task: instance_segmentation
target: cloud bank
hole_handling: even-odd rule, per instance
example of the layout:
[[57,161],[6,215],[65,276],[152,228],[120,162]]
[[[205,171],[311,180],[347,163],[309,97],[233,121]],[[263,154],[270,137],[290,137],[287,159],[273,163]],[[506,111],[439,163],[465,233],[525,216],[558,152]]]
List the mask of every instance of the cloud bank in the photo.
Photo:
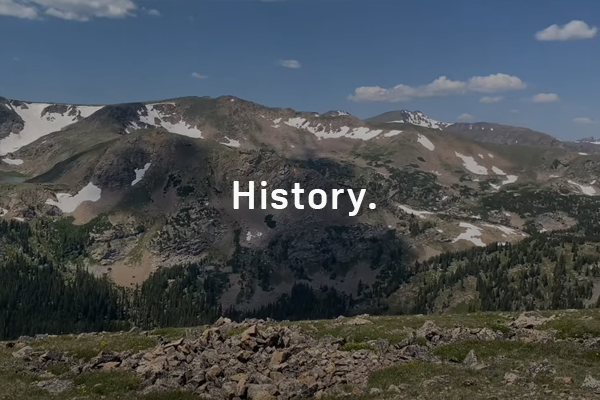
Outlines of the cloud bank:
[[[109,18],[114,19],[132,17],[136,15],[135,13],[139,8],[133,0],[0,0],[0,16],[5,16],[33,20],[49,17],[82,22],[89,21],[95,18]],[[150,9],[142,8],[141,10],[148,15],[156,16],[160,16],[160,12],[155,9]]]
[[396,102],[407,101],[415,98],[436,97],[463,94],[471,92],[486,93],[493,93],[505,91],[526,89],[527,85],[520,78],[506,74],[500,73],[484,76],[474,76],[465,81],[452,80],[443,75],[432,82],[428,84],[420,86],[412,86],[400,84],[390,88],[384,88],[377,86],[365,86],[356,88],[354,94],[350,95],[349,99],[354,101],[389,102]]

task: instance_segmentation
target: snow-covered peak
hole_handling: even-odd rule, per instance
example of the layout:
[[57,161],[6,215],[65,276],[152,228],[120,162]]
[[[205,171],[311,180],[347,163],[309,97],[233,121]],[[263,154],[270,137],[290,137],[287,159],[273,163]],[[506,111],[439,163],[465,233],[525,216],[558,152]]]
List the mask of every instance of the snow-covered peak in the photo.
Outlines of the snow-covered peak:
[[592,137],[586,137],[588,138],[583,138],[576,141],[578,143],[583,143],[596,144],[600,144],[600,139],[599,139]]
[[321,115],[321,116],[326,117],[334,117],[347,116],[351,116],[351,114],[345,111],[341,110],[331,110],[333,111],[329,111],[326,113]]
[[441,130],[452,124],[445,123],[435,120],[429,117],[420,111],[398,110],[385,113],[370,119],[369,121],[381,123],[397,123],[410,124],[429,128]]

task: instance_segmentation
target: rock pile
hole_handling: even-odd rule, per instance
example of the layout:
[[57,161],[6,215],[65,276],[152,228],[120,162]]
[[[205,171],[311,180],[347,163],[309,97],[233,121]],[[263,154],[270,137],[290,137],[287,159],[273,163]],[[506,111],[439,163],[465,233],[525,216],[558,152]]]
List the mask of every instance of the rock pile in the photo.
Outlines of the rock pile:
[[345,387],[352,387],[356,393],[365,388],[369,374],[376,370],[407,360],[416,359],[423,353],[410,346],[399,349],[380,342],[383,351],[375,352],[369,350],[341,351],[345,340],[328,337],[320,339],[297,328],[252,325],[239,334],[228,336],[219,326],[206,329],[198,339],[187,338],[160,345],[151,351],[134,354],[130,353],[115,354],[103,353],[78,369],[82,372],[92,370],[112,370],[118,368],[134,371],[144,378],[144,392],[182,388],[213,399],[243,399],[260,400],[297,398],[344,392]]
[[[143,380],[141,391],[146,392],[182,389],[216,400],[287,400],[328,395],[365,394],[369,377],[374,371],[407,361],[436,362],[440,360],[429,351],[439,345],[461,342],[507,340],[542,343],[555,340],[556,332],[538,330],[532,316],[523,315],[500,329],[463,327],[443,328],[428,320],[418,329],[404,328],[400,330],[407,335],[405,340],[392,345],[386,340],[379,339],[345,348],[345,339],[328,336],[321,337],[298,326],[284,326],[261,320],[247,320],[241,323],[236,323],[224,318],[205,330],[189,330],[185,338],[174,341],[158,338],[159,345],[150,351],[118,353],[103,352],[88,362],[81,361],[69,372],[71,376],[90,371],[108,371],[117,369],[137,374]],[[15,349],[12,356],[27,361],[32,371],[42,373],[51,365],[58,363],[76,364],[76,360],[62,354],[50,352],[36,352],[23,341],[6,345]],[[487,369],[487,365],[480,363],[475,353],[471,351],[464,360],[450,360],[473,370]],[[556,373],[547,362],[530,365],[529,371],[532,376]],[[372,324],[368,315],[337,321],[344,326]],[[54,382],[47,390],[56,392],[64,387],[63,382]],[[507,375],[505,379],[507,383],[515,383],[517,378]],[[129,333],[149,334],[133,331]]]

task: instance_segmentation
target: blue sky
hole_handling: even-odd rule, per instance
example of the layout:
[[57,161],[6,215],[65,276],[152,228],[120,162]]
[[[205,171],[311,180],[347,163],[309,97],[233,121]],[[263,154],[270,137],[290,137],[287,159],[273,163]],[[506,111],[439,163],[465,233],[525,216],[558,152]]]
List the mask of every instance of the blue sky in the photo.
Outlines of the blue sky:
[[[545,0],[279,0],[96,0],[96,8],[87,0],[0,0],[0,95],[24,100],[98,104],[152,100],[189,95],[209,96],[234,95],[266,105],[321,112],[338,108],[363,118],[394,109],[421,110],[434,119],[451,122],[461,119],[504,123],[531,127],[567,140],[600,134],[600,79],[600,38],[595,27],[600,25],[600,0],[549,1]],[[557,25],[536,37],[536,33]]]

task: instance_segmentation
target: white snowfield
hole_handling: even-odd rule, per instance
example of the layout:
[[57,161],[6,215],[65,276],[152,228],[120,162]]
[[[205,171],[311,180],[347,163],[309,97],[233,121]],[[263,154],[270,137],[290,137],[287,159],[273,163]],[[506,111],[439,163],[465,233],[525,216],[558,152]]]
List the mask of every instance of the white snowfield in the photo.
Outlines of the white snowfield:
[[101,189],[90,182],[88,185],[83,188],[74,196],[64,193],[57,193],[56,196],[57,200],[49,199],[44,203],[58,207],[63,213],[72,213],[83,203],[87,201],[96,202],[101,199]]
[[306,118],[296,117],[294,118],[290,118],[283,123],[286,125],[313,133],[316,136],[321,139],[344,138],[358,139],[367,141],[374,138],[384,132],[383,130],[379,129],[372,130],[366,127],[351,128],[347,126],[343,126],[338,129],[329,128],[319,122],[316,126],[311,126],[311,122],[304,119]]
[[227,137],[223,137],[229,142],[227,143],[219,143],[226,146],[238,148],[242,146],[238,140],[231,139]]
[[[466,222],[460,222],[459,226],[462,228],[466,228],[465,232],[462,233],[453,240],[453,244],[461,240],[469,241],[470,242],[477,246],[482,247],[487,245],[482,241],[481,237],[482,233],[482,228]],[[527,235],[512,228],[505,226],[501,225],[497,225],[486,223],[482,223],[483,227],[495,229],[502,231],[502,237],[508,237],[508,235],[526,237]]]
[[192,138],[202,138],[202,132],[194,126],[192,126],[181,120],[175,123],[172,123],[164,120],[170,116],[163,113],[155,107],[163,105],[173,106],[175,103],[158,103],[156,104],[152,104],[146,105],[146,111],[139,111],[139,117],[141,122],[151,126],[159,126],[173,133]]
[[505,180],[500,183],[500,185],[490,184],[490,186],[497,190],[500,190],[501,186],[502,186],[516,182],[518,180],[518,176],[514,175],[507,175]]
[[426,137],[424,135],[418,134],[418,138],[417,141],[427,149],[431,151],[434,151],[435,149],[435,145]]
[[433,129],[441,130],[446,127],[450,126],[451,124],[446,123],[434,120],[430,118],[421,112],[417,111],[406,111],[406,116],[404,119],[400,120],[389,121],[388,123],[402,123],[425,127]]
[[17,165],[15,166],[21,165],[25,162],[24,161],[20,159],[15,159],[3,158],[2,161],[10,165]]
[[402,133],[404,131],[400,130],[392,130],[382,135],[385,137],[391,137],[396,136]]
[[426,211],[419,211],[411,208],[405,205],[399,205],[398,207],[403,211],[408,214],[411,214],[419,217],[420,218],[426,218],[426,215],[430,215],[434,213]]
[[34,142],[42,137],[54,132],[59,131],[83,118],[87,118],[95,112],[102,108],[102,106],[69,106],[65,114],[44,112],[45,109],[54,104],[42,103],[22,103],[18,106],[14,106],[9,103],[8,106],[18,114],[24,122],[24,128],[18,133],[12,133],[7,137],[0,140],[0,156],[4,156]]
[[488,175],[488,171],[486,167],[478,164],[474,158],[470,156],[466,156],[460,153],[456,152],[455,153],[456,156],[462,159],[464,167],[469,171],[475,174],[480,175]]
[[576,186],[580,189],[582,193],[589,196],[593,196],[597,193],[594,187],[586,185],[583,185],[570,180],[568,180],[568,183],[572,185]]
[[[488,175],[488,171],[487,167],[478,164],[474,157],[470,156],[466,156],[455,151],[455,155],[463,160],[463,165],[468,171],[473,173],[477,175]],[[495,166],[492,166],[491,169],[494,174],[502,176],[506,176],[506,179],[502,181],[499,185],[493,184],[489,185],[496,190],[500,190],[502,186],[516,182],[518,180],[518,176],[514,175],[508,175],[501,169]],[[493,158],[493,154],[488,153],[489,158]],[[478,154],[479,157],[483,159],[484,158],[482,154]],[[473,181],[479,181],[477,178]]]
[[130,186],[134,186],[141,181],[150,167],[152,163],[146,163],[143,168],[134,170],[136,177],[132,182]]
[[461,240],[469,241],[475,245],[481,247],[485,247],[486,245],[481,239],[482,232],[481,228],[478,227],[469,223],[464,222],[460,222],[459,226],[466,229],[466,231],[462,233],[454,239],[452,243],[455,243]]

